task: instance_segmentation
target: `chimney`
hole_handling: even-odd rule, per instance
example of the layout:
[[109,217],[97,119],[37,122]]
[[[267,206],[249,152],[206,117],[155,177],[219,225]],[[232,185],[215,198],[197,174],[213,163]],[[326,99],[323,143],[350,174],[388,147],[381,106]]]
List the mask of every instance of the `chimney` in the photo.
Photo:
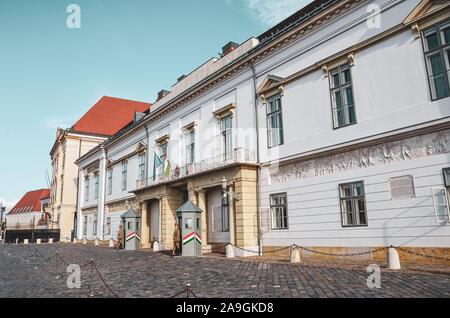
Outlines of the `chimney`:
[[170,91],[165,90],[161,90],[158,94],[158,96],[157,101],[158,101],[170,93]]
[[229,43],[225,45],[222,49],[223,53],[222,52],[222,57],[226,55],[238,47],[240,45],[234,42],[230,41]]

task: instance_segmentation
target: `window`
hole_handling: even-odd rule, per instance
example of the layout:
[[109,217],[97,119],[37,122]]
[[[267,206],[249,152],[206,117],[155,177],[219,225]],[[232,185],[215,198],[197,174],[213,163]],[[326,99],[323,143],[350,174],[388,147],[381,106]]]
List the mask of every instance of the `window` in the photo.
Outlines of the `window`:
[[444,180],[444,184],[447,189],[449,189],[450,187],[450,168],[444,168],[443,170]]
[[84,183],[85,181],[85,201],[89,201],[89,177],[86,177]]
[[275,96],[268,98],[266,104],[267,104],[266,109],[267,114],[268,144],[268,148],[274,147],[280,145],[284,143],[283,136],[282,114],[281,107],[281,95],[275,95]]
[[168,145],[167,142],[160,145],[160,157],[161,161],[163,164],[158,168],[160,171],[160,173],[164,173],[165,161],[167,158]]
[[222,219],[222,232],[229,232],[229,196],[228,194],[224,196],[222,195],[221,209]]
[[111,217],[107,217],[106,220],[105,236],[106,235],[110,235],[111,233]]
[[279,229],[288,229],[287,203],[287,193],[282,193],[280,194],[274,194],[270,196],[270,207],[272,219],[272,229],[276,230]]
[[127,186],[127,161],[123,161],[125,162],[122,162],[122,178],[121,189],[122,191],[126,190]]
[[93,218],[93,235],[97,235],[97,215],[94,215]]
[[187,162],[188,164],[196,162],[195,161],[195,132],[194,130],[190,130],[187,135],[187,147],[186,145]]
[[440,223],[443,222],[450,222],[450,209],[449,205],[450,191],[450,168],[443,168],[444,187],[440,188],[432,188],[433,203],[436,221]]
[[436,221],[440,223],[447,222],[449,222],[450,218],[449,210],[448,197],[448,188],[432,188],[432,193],[434,210],[435,214]]
[[422,38],[426,64],[428,75],[428,79],[432,100],[440,99],[450,96],[450,20],[445,21],[432,26],[424,30]]
[[87,228],[88,216],[86,216],[88,215],[84,216],[83,225],[83,235],[85,235],[86,237],[87,233]]
[[359,182],[356,182],[345,184],[340,185],[340,195],[342,218],[342,224],[344,227],[359,226],[367,226],[367,214],[365,200],[364,186],[362,181]]
[[232,158],[232,119],[231,115],[228,115],[228,116],[221,118],[220,123],[221,134],[222,144],[222,155],[224,160],[227,160]]
[[60,198],[60,202],[63,202],[63,195],[64,191],[63,193],[64,187],[64,177],[61,177],[61,189]]
[[347,63],[330,71],[329,75],[331,98],[333,118],[334,128],[338,128],[356,123],[356,119],[353,94],[351,73],[350,70],[350,65]]
[[111,195],[112,193],[112,182],[113,172],[113,168],[109,168],[108,171],[108,195]]
[[139,179],[142,183],[144,181],[146,176],[145,177],[146,171],[146,154],[144,153],[140,155],[139,156]]
[[99,173],[95,174],[95,186],[94,199],[97,199],[98,198],[99,190],[99,174],[97,174]]

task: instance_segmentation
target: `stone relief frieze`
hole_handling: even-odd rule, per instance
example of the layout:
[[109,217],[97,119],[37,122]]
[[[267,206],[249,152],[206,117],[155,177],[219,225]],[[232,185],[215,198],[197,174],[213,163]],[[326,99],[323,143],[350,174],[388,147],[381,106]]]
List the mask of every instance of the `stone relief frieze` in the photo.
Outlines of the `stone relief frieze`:
[[305,178],[322,176],[339,173],[381,165],[387,165],[396,162],[401,162],[450,152],[450,145],[448,141],[450,138],[450,130],[446,130],[433,133],[407,138],[397,141],[385,143],[331,156],[278,167],[272,166],[263,169],[263,181],[267,184],[273,184],[282,183],[295,180],[301,180]]
[[108,208],[108,212],[111,213],[130,210],[128,209],[132,208],[138,211],[138,205],[136,201],[132,199],[129,199],[121,201],[107,204]]

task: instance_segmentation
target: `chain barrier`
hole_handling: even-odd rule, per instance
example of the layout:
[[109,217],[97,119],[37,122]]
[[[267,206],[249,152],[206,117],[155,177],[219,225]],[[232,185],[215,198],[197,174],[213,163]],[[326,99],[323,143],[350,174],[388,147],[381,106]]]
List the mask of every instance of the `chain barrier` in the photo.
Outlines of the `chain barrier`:
[[[27,253],[26,257],[42,258],[45,263],[47,263],[55,257],[55,262],[54,269],[56,274],[55,276],[58,280],[60,277],[58,271],[59,261],[66,266],[71,265],[56,251],[55,254],[49,257],[43,256],[38,249],[39,248],[34,248],[34,254],[31,250],[33,249],[29,246],[27,248]],[[82,268],[86,267],[90,265],[91,267],[90,283],[88,283],[89,292],[89,296],[94,296],[92,289],[92,282],[93,270],[95,269],[98,275],[105,286],[111,294],[118,298],[120,297],[115,293],[113,291],[103,277],[94,261],[91,259],[89,262],[78,267]],[[20,260],[25,261],[25,260],[21,257],[12,255],[9,251],[5,251],[1,250],[3,254],[15,259],[19,258]],[[193,291],[189,291],[194,295]],[[28,263],[28,259],[26,262]]]
[[218,250],[222,248],[228,246],[226,245],[230,245],[227,243],[225,244],[224,244],[217,246],[212,246],[211,251],[212,252],[218,252]]
[[[412,255],[428,258],[434,259],[435,260],[450,261],[450,258],[441,257],[430,255],[423,254],[407,250],[400,247],[397,247],[397,249],[401,251]],[[393,247],[392,245],[391,247]]]
[[113,292],[109,285],[108,285],[99,271],[94,261],[92,260],[91,262],[96,271],[103,283],[110,292],[113,295],[118,298],[119,298],[119,296]]
[[366,255],[387,249],[387,247],[384,247],[376,249],[363,252],[353,253],[331,253],[319,251],[304,247],[300,246],[297,246],[294,244],[295,247],[305,250],[312,253],[329,256],[346,257],[357,256]]
[[189,294],[190,294],[195,297],[193,298],[198,298],[197,296],[190,287],[185,288],[183,291],[182,291],[168,298],[173,298],[177,297],[182,294],[186,292],[186,298],[189,298]]

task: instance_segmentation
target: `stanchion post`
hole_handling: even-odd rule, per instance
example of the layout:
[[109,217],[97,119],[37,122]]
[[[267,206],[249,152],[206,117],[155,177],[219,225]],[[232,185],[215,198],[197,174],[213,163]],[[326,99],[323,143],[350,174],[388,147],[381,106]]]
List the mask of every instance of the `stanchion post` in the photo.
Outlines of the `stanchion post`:
[[401,266],[399,256],[397,251],[392,245],[388,248],[387,253],[387,268],[393,270],[397,270],[401,269]]
[[298,247],[294,244],[291,246],[290,253],[290,262],[293,263],[299,263],[301,262],[300,255]]
[[93,293],[92,286],[93,270],[93,264],[94,260],[92,258],[91,261],[91,266],[90,281],[88,287],[89,285],[89,290],[90,292],[88,296],[90,297],[94,297],[96,295]]
[[234,258],[235,256],[234,249],[232,244],[228,244],[226,247],[226,257],[229,258]]

